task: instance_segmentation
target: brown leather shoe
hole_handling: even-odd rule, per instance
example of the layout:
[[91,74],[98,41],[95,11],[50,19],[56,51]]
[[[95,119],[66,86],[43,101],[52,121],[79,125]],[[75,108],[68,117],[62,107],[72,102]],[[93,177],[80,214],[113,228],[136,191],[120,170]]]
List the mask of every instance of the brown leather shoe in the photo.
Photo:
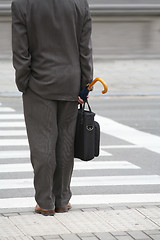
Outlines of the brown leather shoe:
[[35,212],[41,214],[45,216],[54,216],[55,212],[55,210],[53,209],[47,209],[39,208],[41,207],[37,204],[35,208]]
[[55,212],[58,213],[68,212],[72,207],[70,203],[68,203],[67,206],[56,208],[55,207]]

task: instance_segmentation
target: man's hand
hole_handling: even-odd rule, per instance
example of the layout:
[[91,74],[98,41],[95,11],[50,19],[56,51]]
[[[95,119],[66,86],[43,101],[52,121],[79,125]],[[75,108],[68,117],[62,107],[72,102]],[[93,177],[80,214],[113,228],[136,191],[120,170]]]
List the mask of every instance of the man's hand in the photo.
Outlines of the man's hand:
[[80,98],[80,96],[78,96],[78,102],[79,104],[83,104],[84,103],[83,99]]
[[[79,104],[83,104],[84,102],[84,101],[79,95],[78,98],[78,102]],[[87,99],[88,101],[89,96],[88,94]]]

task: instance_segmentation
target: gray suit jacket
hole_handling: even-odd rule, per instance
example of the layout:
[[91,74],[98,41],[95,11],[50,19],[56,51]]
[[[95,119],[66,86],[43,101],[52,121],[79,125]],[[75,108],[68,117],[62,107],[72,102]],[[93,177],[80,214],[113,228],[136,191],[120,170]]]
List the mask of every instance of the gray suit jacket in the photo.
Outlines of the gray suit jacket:
[[41,96],[45,98],[54,100],[77,101],[77,97],[81,88],[86,86],[87,83],[92,81],[93,76],[91,37],[91,18],[88,5],[87,0],[14,0],[12,3],[12,38],[13,60],[13,64],[16,71],[16,83],[18,88],[21,92],[25,92],[28,87]]

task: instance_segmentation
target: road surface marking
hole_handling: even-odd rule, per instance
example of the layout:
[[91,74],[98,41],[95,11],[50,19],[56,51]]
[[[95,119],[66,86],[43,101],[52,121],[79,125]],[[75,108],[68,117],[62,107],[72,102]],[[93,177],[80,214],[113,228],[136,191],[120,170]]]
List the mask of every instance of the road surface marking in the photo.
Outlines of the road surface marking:
[[[149,194],[145,193],[147,194],[118,194],[98,195],[74,195],[72,196],[71,201],[72,205],[79,205],[83,206],[88,205],[92,205],[109,204],[120,203],[118,204],[131,203],[159,203],[160,201],[160,194],[158,193]],[[0,209],[11,209],[18,208],[16,209],[25,208],[35,208],[36,203],[34,197],[26,197],[24,198],[8,198],[0,199]]]
[[160,195],[159,193],[156,193],[152,194],[117,194],[99,195],[73,195],[71,201],[73,205],[87,205],[94,204],[97,206],[98,204],[123,203],[150,203],[155,203],[160,202]]
[[15,112],[15,110],[11,108],[7,107],[0,107],[0,112]]
[[133,144],[147,149],[154,152],[159,153],[160,153],[160,137],[147,133],[143,132],[119,123],[108,118],[103,117],[98,115],[96,115],[95,120],[100,123],[101,132],[108,134],[115,137],[129,142]]
[[14,119],[12,120],[16,119],[20,119],[24,120],[24,115],[22,114],[0,114],[0,120],[4,120],[4,119],[8,120],[9,119]]
[[[101,151],[100,149],[101,156],[109,156],[113,155],[105,151],[105,149],[145,148],[160,153],[159,144],[160,138],[151,134],[145,133],[103,117],[99,116],[96,116],[96,120],[100,123],[102,133],[108,134],[126,141],[130,144],[126,145],[116,145],[101,146]],[[83,177],[73,177],[71,185],[72,187],[91,186],[105,186],[148,185],[160,185],[160,175],[133,175],[131,176],[105,176]],[[72,197],[72,204],[105,204],[109,203],[146,202],[160,202],[160,193],[155,193],[153,194],[128,194],[84,195],[76,195]],[[105,169],[140,169],[139,167],[125,161],[121,162],[109,161],[101,161],[81,162],[75,161],[75,166],[74,170]],[[0,189],[24,189],[29,188],[33,189],[33,178],[28,179],[4,179],[0,180]],[[11,208],[29,207],[29,203],[33,207],[35,206],[35,202],[34,198],[14,198],[0,199],[0,208]],[[2,114],[0,117],[0,128],[7,127],[25,127],[24,118],[23,114]],[[4,164],[0,165],[0,173],[15,172],[33,172],[31,163],[26,164]],[[30,151],[0,151],[0,159],[30,158]],[[24,139],[0,139],[0,146],[28,146],[28,140],[23,138]],[[20,130],[16,131],[14,130],[8,131],[0,131],[0,136],[24,136],[25,130]],[[9,119],[14,121],[6,122]],[[23,120],[18,122],[18,119],[22,119]],[[129,145],[134,144],[136,145]]]
[[0,159],[7,159],[12,158],[10,159],[25,158],[29,158],[30,156],[30,151],[26,150],[28,151],[24,151],[20,150],[21,151],[0,151]]
[[[97,115],[96,115],[95,119],[100,123],[101,131],[102,132],[129,142],[139,147],[145,148],[149,150],[153,151],[157,153],[160,153],[160,137],[147,133],[143,132],[119,123],[110,119]],[[25,127],[25,123],[23,122],[19,123],[15,122],[0,122],[0,127]],[[24,115],[22,114],[2,114],[1,116],[0,114],[0,119],[24,119]],[[105,151],[101,150],[103,156],[107,156],[107,154]],[[119,146],[119,148],[125,148],[120,146]],[[108,156],[110,155],[109,153]]]
[[[29,146],[27,137],[26,139],[0,139],[0,146]],[[98,156],[111,156],[113,155],[105,151],[100,149],[100,155]],[[3,154],[3,151],[1,156],[1,153],[0,151],[0,159]],[[5,155],[7,155],[6,152]],[[15,153],[16,155],[16,150]],[[17,152],[19,152],[18,150]],[[11,157],[12,159],[12,156]]]
[[[29,158],[30,156],[30,151],[24,151],[20,150],[18,151],[0,151],[0,159],[4,159],[11,158],[15,159],[18,158]],[[111,154],[106,152],[107,151],[101,151],[100,149],[100,156],[111,156]],[[8,145],[6,146],[13,146],[12,144],[14,141],[15,140],[11,140],[7,143]],[[4,143],[4,140],[0,140],[0,144],[2,141],[2,145],[0,146],[5,146],[5,145],[7,141],[7,139]],[[14,143],[15,144],[14,146],[20,146],[20,139],[19,141]],[[24,143],[23,147],[24,145],[28,146],[29,145],[25,142],[28,140],[22,139],[24,141],[23,145]]]
[[0,128],[6,128],[10,127],[8,128],[17,127],[15,128],[19,127],[22,128],[20,127],[25,127],[25,125],[24,121],[20,122],[0,122]]
[[[84,177],[72,177],[71,184],[72,187],[89,186],[116,186],[123,185],[121,186],[128,185],[160,185],[160,176],[158,175],[135,175],[131,176],[104,176]],[[4,179],[0,180],[0,189],[6,189],[33,188],[33,179],[31,178],[29,179]]]
[[[106,169],[139,169],[141,168],[137,166],[126,161],[92,161],[88,162],[75,162],[74,165],[74,170],[89,170]],[[1,164],[0,167],[0,173],[17,172],[33,172],[33,169],[31,163],[24,163],[20,164]]]
[[154,184],[152,185],[160,184],[160,176],[158,175],[132,175],[130,176],[103,176],[85,177],[73,177],[71,181],[71,186],[93,186],[110,186],[127,185],[147,185]]
[[136,148],[143,148],[141,146],[133,145],[105,145],[107,146],[103,145],[100,147],[103,149],[123,149],[127,148],[125,149]]
[[0,130],[0,136],[27,136],[27,132],[24,130]]
[[1,139],[0,142],[0,146],[28,146],[28,139],[27,138],[25,139]]
[[112,154],[105,151],[100,148],[100,152],[99,156],[112,156]]
[[110,169],[139,169],[141,168],[129,162],[125,161],[91,161],[89,162],[75,162],[74,165],[74,169],[77,170],[84,170],[95,169],[93,170],[102,169],[107,169],[105,170]]

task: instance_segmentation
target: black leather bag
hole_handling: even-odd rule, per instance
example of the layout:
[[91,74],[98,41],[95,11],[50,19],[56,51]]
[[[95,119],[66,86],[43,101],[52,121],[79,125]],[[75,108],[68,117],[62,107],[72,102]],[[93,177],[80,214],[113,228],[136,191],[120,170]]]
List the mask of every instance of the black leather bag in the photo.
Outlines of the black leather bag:
[[78,108],[77,124],[76,127],[75,139],[74,152],[74,157],[77,158],[78,158],[84,161],[88,161],[93,159],[94,157],[98,157],[99,155],[100,141],[100,127],[98,122],[94,121],[95,113],[91,111],[90,105],[89,104],[87,100],[88,109],[90,110],[85,110],[85,102],[82,107],[82,104],[79,110]]

